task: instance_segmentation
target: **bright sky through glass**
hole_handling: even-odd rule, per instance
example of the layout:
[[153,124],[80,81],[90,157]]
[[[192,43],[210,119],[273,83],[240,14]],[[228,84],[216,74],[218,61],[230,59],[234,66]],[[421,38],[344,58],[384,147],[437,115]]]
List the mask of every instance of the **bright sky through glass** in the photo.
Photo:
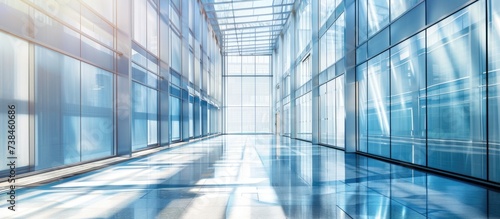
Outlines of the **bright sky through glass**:
[[278,35],[281,31],[293,7],[293,0],[201,0],[214,30],[217,34],[222,46],[222,50],[223,54],[232,55],[267,55],[271,54]]

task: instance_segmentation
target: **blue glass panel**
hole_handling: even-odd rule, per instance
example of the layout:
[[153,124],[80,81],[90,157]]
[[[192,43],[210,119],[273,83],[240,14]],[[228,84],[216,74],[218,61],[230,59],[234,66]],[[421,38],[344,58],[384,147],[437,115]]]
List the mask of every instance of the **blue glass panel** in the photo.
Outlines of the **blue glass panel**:
[[[0,151],[0,156],[3,161],[7,162],[6,158],[10,156],[8,150],[8,146],[13,146],[16,148],[16,156],[17,154],[16,167],[18,168],[29,165],[29,145],[30,136],[29,119],[30,115],[29,108],[29,92],[30,88],[29,83],[29,46],[28,42],[0,32],[0,116],[0,132],[0,142],[3,142]],[[9,106],[14,105],[14,118],[15,141],[14,145],[12,143],[8,144],[11,127],[9,127],[11,119],[7,116],[13,115],[13,111],[9,115]],[[10,167],[4,164],[0,166],[0,177],[7,176],[10,172]],[[1,170],[9,170],[9,173],[3,171]]]
[[356,49],[356,63],[358,64],[363,62],[366,61],[367,57],[367,44],[369,43],[366,43],[360,46]]
[[384,50],[389,46],[389,28],[386,28],[380,32],[368,41],[368,56],[369,58],[373,56],[378,54]]
[[358,150],[363,152],[367,152],[367,142],[368,138],[367,121],[367,70],[366,63],[362,63],[364,64],[358,66],[356,70],[356,79],[358,86],[358,91],[357,93],[358,97],[358,101],[357,106],[358,112],[357,141]]
[[139,66],[134,63],[132,63],[132,79],[136,81],[140,82],[144,84],[147,84],[147,71],[143,68]]
[[426,165],[426,139],[425,116],[426,111],[425,94],[425,34],[421,33],[405,41],[391,49],[391,149],[391,158],[422,165]]
[[399,42],[403,39],[408,37],[414,34],[419,30],[423,29],[425,26],[425,2],[424,2],[410,11],[392,24],[391,27],[391,44],[395,44]]
[[[394,20],[411,8],[416,5],[423,0],[390,0],[391,10],[391,20]],[[424,22],[425,24],[425,19]]]
[[427,8],[426,12],[427,16],[427,24],[432,24],[438,20],[452,13],[469,2],[475,1],[473,0],[455,0],[451,1],[433,0],[427,0],[426,2]]
[[357,12],[358,18],[358,41],[358,45],[363,42],[367,40],[368,36],[368,17],[367,0],[362,0],[358,1],[358,14]]
[[389,112],[390,94],[390,75],[388,50],[383,53],[368,61],[368,76],[367,80],[368,84],[367,88],[368,92],[367,99],[367,107],[368,137],[368,152],[374,154],[387,157],[390,156],[390,116]]
[[109,156],[113,154],[113,135],[114,131],[113,104],[113,95],[114,91],[113,74],[82,62],[81,70],[82,74],[81,89],[81,145],[82,161],[94,159],[101,157]]
[[387,0],[368,0],[367,9],[368,13],[368,36],[371,36],[389,24],[389,1]]
[[486,120],[484,116],[486,112],[486,100],[484,71],[485,55],[485,27],[483,2],[478,2],[462,10],[431,27],[427,31],[427,94],[428,148],[428,166],[479,178],[486,178]]
[[148,123],[148,145],[157,144],[158,142],[158,91],[153,89],[148,89],[148,95],[147,99],[148,103],[148,113],[147,117]]
[[80,161],[80,97],[80,62],[56,52],[44,48],[36,45],[35,50],[35,144],[37,152],[35,169],[41,169],[59,166]]
[[170,112],[171,132],[171,141],[176,141],[180,140],[181,136],[180,137],[181,131],[181,101],[180,99],[173,96],[170,96]]
[[148,129],[147,104],[148,88],[144,86],[134,82],[132,84],[132,150],[135,150],[146,147],[148,143]]

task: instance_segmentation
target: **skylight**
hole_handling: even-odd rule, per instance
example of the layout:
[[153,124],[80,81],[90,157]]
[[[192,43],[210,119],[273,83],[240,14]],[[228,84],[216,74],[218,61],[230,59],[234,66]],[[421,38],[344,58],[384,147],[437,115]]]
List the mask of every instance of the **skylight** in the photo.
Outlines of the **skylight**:
[[294,0],[202,0],[203,5],[212,26],[214,30],[217,34],[222,46],[222,53],[225,55],[271,55],[276,41],[292,9]]

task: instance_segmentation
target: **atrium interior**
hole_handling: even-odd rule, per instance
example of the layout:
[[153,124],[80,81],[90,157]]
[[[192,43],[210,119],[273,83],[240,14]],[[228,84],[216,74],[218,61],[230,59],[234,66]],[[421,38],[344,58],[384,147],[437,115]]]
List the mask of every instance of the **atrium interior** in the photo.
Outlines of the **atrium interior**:
[[500,218],[500,74],[500,6],[500,1],[488,0],[94,0],[0,0],[0,192],[0,218]]

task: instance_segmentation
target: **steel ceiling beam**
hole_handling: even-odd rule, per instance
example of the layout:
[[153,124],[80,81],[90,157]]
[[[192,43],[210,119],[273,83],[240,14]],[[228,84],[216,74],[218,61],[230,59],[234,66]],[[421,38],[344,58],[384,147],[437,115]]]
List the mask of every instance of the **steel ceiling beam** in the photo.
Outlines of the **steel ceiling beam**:
[[292,6],[295,4],[291,3],[290,3],[288,4],[270,5],[266,6],[252,7],[236,8],[228,9],[218,10],[214,8],[214,10],[208,10],[204,11],[207,13],[216,12],[230,12],[234,11],[249,10],[263,9],[279,7]]

